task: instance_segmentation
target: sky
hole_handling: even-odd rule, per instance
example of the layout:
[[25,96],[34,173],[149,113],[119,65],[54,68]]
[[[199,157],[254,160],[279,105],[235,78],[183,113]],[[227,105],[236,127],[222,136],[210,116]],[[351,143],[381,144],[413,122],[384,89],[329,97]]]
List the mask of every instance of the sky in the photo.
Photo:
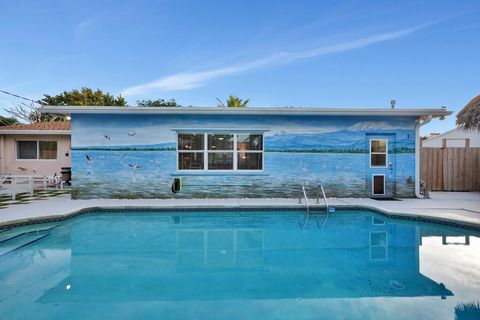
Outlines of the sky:
[[[444,106],[455,113],[480,92],[480,36],[480,1],[248,1],[207,0],[199,1],[47,1],[0,1],[0,89],[35,99],[41,98],[44,93],[53,94],[85,86],[123,95],[132,106],[140,99],[174,98],[181,105],[214,106],[217,98],[224,99],[231,94],[250,99],[250,107],[390,107],[390,101],[395,98],[397,108],[436,108]],[[421,129],[423,134],[446,131],[454,127],[454,114],[443,121],[435,120]],[[20,100],[0,93],[0,113],[6,115],[4,110]]]

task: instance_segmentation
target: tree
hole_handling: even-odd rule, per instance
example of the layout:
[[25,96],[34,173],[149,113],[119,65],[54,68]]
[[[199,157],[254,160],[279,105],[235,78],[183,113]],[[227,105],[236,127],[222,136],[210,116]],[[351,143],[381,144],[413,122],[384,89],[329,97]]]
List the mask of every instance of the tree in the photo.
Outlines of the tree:
[[81,106],[126,106],[127,104],[126,100],[120,95],[116,97],[107,92],[98,89],[94,91],[89,88],[83,87],[79,90],[74,89],[69,91],[65,91],[55,96],[44,94],[44,98],[35,103],[20,103],[6,109],[9,114],[18,119],[30,123],[58,121],[69,121],[65,116],[50,115],[42,114],[39,108],[40,105],[53,105],[60,106],[64,105]]
[[461,111],[457,114],[456,125],[465,130],[480,131],[480,95],[471,100],[467,105],[463,107]]
[[0,126],[4,126],[11,125],[19,124],[20,122],[14,117],[8,117],[0,116]]
[[226,101],[226,105],[219,99],[217,97],[217,101],[220,103],[216,106],[221,107],[239,108],[246,107],[250,101],[250,99],[246,99],[246,100],[241,99],[236,96],[230,95]]
[[111,94],[98,89],[94,91],[90,88],[82,87],[81,90],[74,89],[69,91],[65,91],[60,94],[53,96],[47,95],[49,94],[44,94],[44,98],[39,101],[40,104],[53,105],[60,106],[64,105],[81,106],[127,106],[127,101],[120,95],[115,97]]
[[164,99],[150,100],[142,99],[144,100],[137,100],[137,106],[140,107],[182,107],[176,103],[175,99],[165,100]]
[[26,104],[28,103],[21,103],[17,104],[10,108],[4,109],[16,119],[30,123],[48,122],[57,121],[67,121],[67,119],[63,116],[52,115],[42,114],[40,109],[37,104],[32,103]]

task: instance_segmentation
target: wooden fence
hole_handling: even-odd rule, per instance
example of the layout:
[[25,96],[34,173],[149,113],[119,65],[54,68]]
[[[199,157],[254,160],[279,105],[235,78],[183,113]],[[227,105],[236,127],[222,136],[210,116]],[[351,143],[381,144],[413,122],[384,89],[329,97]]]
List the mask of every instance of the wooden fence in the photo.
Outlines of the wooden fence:
[[422,147],[420,150],[420,172],[421,178],[425,183],[428,189],[432,191],[480,191],[480,148],[460,147],[446,147],[440,148]]

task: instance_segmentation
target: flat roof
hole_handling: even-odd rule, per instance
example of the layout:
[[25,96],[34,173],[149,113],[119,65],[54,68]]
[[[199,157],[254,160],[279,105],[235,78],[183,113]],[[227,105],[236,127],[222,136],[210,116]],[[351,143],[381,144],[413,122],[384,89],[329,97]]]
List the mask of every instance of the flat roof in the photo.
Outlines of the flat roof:
[[411,116],[422,117],[429,116],[436,117],[447,116],[453,113],[443,108],[398,108],[394,109],[388,108],[317,108],[295,107],[285,107],[281,108],[275,107],[270,108],[264,107],[227,108],[217,107],[133,107],[129,106],[125,107],[97,106],[45,106],[40,109],[42,113],[59,114],[182,114],[205,115],[231,114],[236,115],[342,115],[365,116]]

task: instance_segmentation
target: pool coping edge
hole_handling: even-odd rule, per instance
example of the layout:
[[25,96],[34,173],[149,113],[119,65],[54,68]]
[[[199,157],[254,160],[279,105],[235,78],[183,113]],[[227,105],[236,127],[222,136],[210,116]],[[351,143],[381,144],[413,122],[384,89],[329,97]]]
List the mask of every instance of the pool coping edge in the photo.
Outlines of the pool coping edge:
[[[300,207],[297,205],[241,205],[218,205],[214,206],[210,205],[180,206],[137,206],[139,205],[125,206],[108,205],[102,206],[90,206],[66,212],[62,214],[40,216],[0,222],[0,229],[29,225],[53,222],[65,221],[80,215],[96,212],[105,212],[121,210],[126,212],[139,211],[181,212],[190,211],[196,212],[213,211],[306,211],[306,207]],[[443,217],[414,213],[405,213],[390,211],[376,207],[367,205],[350,205],[346,204],[333,206],[338,211],[356,210],[358,209],[370,211],[392,219],[406,220],[424,222],[463,228],[476,231],[480,231],[480,223]],[[326,207],[323,205],[311,205],[310,210],[314,212],[325,212]]]

